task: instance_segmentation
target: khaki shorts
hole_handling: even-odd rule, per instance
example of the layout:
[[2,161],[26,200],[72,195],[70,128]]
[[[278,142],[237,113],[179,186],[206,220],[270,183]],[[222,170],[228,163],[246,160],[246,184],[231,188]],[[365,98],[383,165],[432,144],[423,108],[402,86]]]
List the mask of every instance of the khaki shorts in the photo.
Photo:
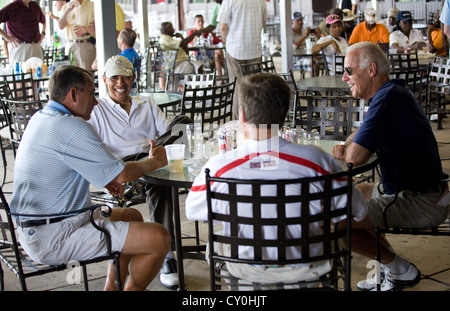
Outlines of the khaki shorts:
[[[400,192],[393,206],[389,207],[387,214],[388,224],[390,227],[413,228],[424,228],[435,227],[443,223],[448,216],[450,210],[450,206],[443,206],[436,204],[444,193],[439,193],[417,194],[408,190]],[[372,199],[367,201],[368,213],[371,220],[376,227],[384,228],[383,217],[383,211],[386,205],[393,199],[394,195],[384,195],[379,193],[378,188],[376,183],[372,193]]]
[[[25,251],[34,261],[45,264],[56,265],[66,263],[73,260],[78,261],[88,260],[97,257],[107,255],[107,246],[105,236],[98,230],[93,227],[89,220],[89,212],[73,216],[56,223],[45,225],[23,228],[18,226],[17,230],[20,242]],[[128,233],[129,223],[125,222],[114,222],[103,219],[99,219],[96,224],[110,232],[112,243],[112,252],[118,251],[122,251]]]
[[9,62],[11,66],[13,66],[15,62],[24,62],[28,60],[29,58],[33,57],[37,57],[41,59],[43,59],[43,50],[40,44],[38,43],[23,43],[14,48],[10,43],[9,48],[10,46],[9,55]]

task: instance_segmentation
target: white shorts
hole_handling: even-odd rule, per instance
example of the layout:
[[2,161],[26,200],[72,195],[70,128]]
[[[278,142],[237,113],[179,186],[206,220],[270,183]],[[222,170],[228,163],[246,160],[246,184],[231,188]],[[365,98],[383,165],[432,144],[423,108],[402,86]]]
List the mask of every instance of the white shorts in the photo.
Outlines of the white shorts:
[[[20,243],[27,254],[35,261],[43,264],[56,265],[66,263],[72,260],[79,261],[87,260],[97,257],[107,255],[107,246],[105,236],[90,223],[89,218],[89,211],[79,215],[73,216],[56,223],[25,228],[19,227],[17,229]],[[127,237],[129,226],[129,222],[115,222],[103,219],[100,219],[96,221],[99,226],[109,231],[111,235],[111,246],[112,252],[118,251],[122,251],[124,245]]]

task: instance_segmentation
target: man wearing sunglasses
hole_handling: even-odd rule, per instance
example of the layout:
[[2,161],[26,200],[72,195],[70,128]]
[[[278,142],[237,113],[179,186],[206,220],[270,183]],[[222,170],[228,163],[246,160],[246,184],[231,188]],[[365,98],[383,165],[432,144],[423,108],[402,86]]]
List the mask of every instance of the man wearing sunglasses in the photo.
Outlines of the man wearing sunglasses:
[[[376,227],[383,228],[383,210],[392,199],[394,194],[398,191],[398,197],[388,211],[387,216],[391,227],[410,228],[424,228],[437,226],[445,220],[449,212],[450,195],[445,180],[449,176],[443,173],[436,141],[428,120],[414,94],[405,84],[404,80],[389,80],[390,63],[380,48],[375,44],[368,42],[362,42],[350,46],[345,57],[343,81],[348,83],[352,96],[368,101],[369,107],[361,127],[348,138],[344,145],[335,146],[331,152],[334,157],[343,159],[356,165],[364,163],[374,151],[379,158],[382,184],[362,183],[359,188],[365,197],[370,219]],[[381,244],[382,290],[400,290],[404,288],[414,286],[420,281],[421,275],[416,266],[396,254],[384,236]],[[375,236],[370,234],[364,239],[352,240],[353,250],[369,258],[374,258],[376,241]],[[357,287],[362,290],[372,290],[376,288],[376,282],[374,278],[358,282]],[[355,230],[362,224],[354,222]],[[384,194],[379,193],[379,189],[384,190]]]

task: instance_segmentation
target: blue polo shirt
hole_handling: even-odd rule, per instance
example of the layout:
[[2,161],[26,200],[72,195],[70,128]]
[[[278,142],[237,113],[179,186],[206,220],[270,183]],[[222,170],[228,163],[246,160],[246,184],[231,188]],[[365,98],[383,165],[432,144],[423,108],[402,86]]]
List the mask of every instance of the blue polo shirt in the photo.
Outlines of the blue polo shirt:
[[25,214],[51,214],[78,210],[91,205],[89,189],[90,182],[98,188],[102,188],[114,179],[124,168],[124,163],[110,153],[90,124],[80,117],[73,116],[64,106],[51,100],[46,107],[34,114],[27,126],[26,130],[19,146],[15,162],[14,175],[14,190],[10,206],[13,212]]
[[[436,140],[428,120],[415,96],[405,84],[403,79],[387,81],[369,101],[369,108],[362,124],[355,135],[354,142],[366,148],[372,152],[376,152],[380,160],[380,168],[383,181],[392,182],[398,186],[398,190],[417,190],[437,184],[440,180],[449,177],[443,173]],[[389,195],[395,192],[394,187],[386,183],[386,190]]]
[[126,49],[117,55],[120,55],[126,57],[133,65],[134,70],[137,71],[135,70],[139,69],[134,66],[134,60],[140,58],[139,54],[132,48],[128,49]]

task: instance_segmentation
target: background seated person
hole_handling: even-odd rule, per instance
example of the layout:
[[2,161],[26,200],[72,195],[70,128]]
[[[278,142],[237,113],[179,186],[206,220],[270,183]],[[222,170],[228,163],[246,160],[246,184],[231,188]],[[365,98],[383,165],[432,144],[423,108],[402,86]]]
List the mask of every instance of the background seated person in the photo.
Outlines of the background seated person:
[[[440,11],[438,9],[434,18],[434,23],[428,26],[427,30],[428,48],[430,53],[436,53],[437,56],[447,57],[448,53],[448,45],[444,44],[442,31],[441,26],[439,19],[440,15]],[[446,38],[444,35],[444,41]]]
[[343,15],[344,29],[343,34],[341,35],[347,42],[350,37],[355,27],[355,22],[357,21],[357,17],[353,12],[348,9],[344,9],[343,11]]
[[359,42],[369,41],[375,44],[379,43],[389,43],[389,31],[384,25],[376,23],[376,10],[371,7],[367,7],[364,12],[365,21],[360,23],[354,28],[352,33],[348,41],[349,45]]
[[[294,12],[292,18],[292,36],[293,42],[294,54],[295,56],[296,51],[301,52],[306,52],[307,48],[306,40],[310,40],[311,33],[313,34],[316,42],[319,39],[321,34],[318,28],[312,30],[310,27],[303,29],[303,15],[299,12]],[[303,72],[311,72],[312,64],[312,58],[307,56],[303,57],[295,57],[294,62],[295,70],[299,70]]]
[[390,48],[397,49],[397,52],[405,52],[406,49],[413,50],[417,50],[421,49],[426,46],[426,44],[421,33],[419,29],[413,29],[413,19],[411,13],[408,11],[400,11],[397,16],[397,25],[393,32],[390,35]]
[[330,30],[330,35],[325,37],[321,37],[317,42],[312,48],[311,51],[313,55],[318,54],[322,49],[325,55],[330,75],[335,75],[335,55],[345,55],[348,46],[347,42],[341,35],[344,29],[343,22],[338,15],[330,15],[326,18],[327,26]]
[[[188,37],[196,30],[200,31],[202,35],[195,36],[189,44],[197,45],[198,43],[203,44],[203,42],[210,40],[210,35],[212,41],[205,45],[212,44],[216,45],[222,42],[213,32],[207,32],[204,26],[204,20],[203,16],[199,14],[195,16],[194,25],[196,27],[188,32]],[[211,60],[214,59],[214,63],[217,75],[222,76],[223,74],[222,68],[224,65],[224,57],[222,49],[216,49],[214,50],[208,50],[207,52]],[[199,52],[195,51],[196,59],[198,60],[202,60],[201,56]],[[198,39],[204,40],[201,42],[197,42]]]
[[[79,67],[71,66],[60,66],[52,75],[49,81],[49,102],[43,109],[34,114],[29,123],[19,146],[15,163],[14,190],[10,208],[14,213],[29,214],[52,214],[75,211],[91,206],[89,187],[91,183],[98,188],[106,187],[113,194],[121,195],[124,189],[123,183],[134,180],[168,164],[164,148],[151,143],[150,157],[142,161],[132,161],[125,163],[111,154],[94,129],[88,122],[92,110],[96,104],[94,80],[90,72]],[[98,224],[110,232],[112,239],[112,252],[120,251],[120,271],[125,290],[145,290],[158,272],[169,249],[170,237],[166,229],[159,224],[142,222],[142,216],[137,210],[116,208],[109,220],[100,220]],[[81,261],[106,254],[105,235],[91,225],[88,213],[65,218],[57,222],[27,227],[18,226],[17,231],[21,245],[30,257],[37,262],[52,265],[60,264],[73,260]],[[116,290],[114,283],[114,267],[110,263],[104,290]]]
[[399,11],[396,7],[392,7],[388,12],[387,18],[384,19],[380,21],[380,24],[383,24],[389,31],[391,33],[393,32],[395,27],[396,27],[397,21],[397,16],[399,12]]
[[[318,176],[323,172],[334,172],[342,170],[339,164],[328,154],[319,148],[309,145],[294,144],[280,138],[278,132],[282,127],[289,109],[290,95],[290,88],[282,78],[275,74],[263,73],[245,77],[241,84],[239,96],[239,123],[247,139],[243,145],[231,151],[214,156],[206,163],[202,169],[209,168],[211,176],[230,178],[259,179],[267,179],[274,180]],[[202,173],[196,177],[186,200],[186,215],[189,220],[207,220],[206,192],[205,187],[205,175]],[[352,200],[353,214],[356,222],[366,218],[366,208],[361,194],[355,187]],[[276,169],[268,170],[258,163],[267,160],[267,153],[272,151],[275,155],[277,164]],[[251,237],[253,233],[252,228],[243,228],[239,231],[242,237]],[[251,213],[252,207],[247,205],[239,207],[239,214],[243,215]],[[226,211],[227,207],[215,200],[213,209]],[[311,204],[309,209],[321,211],[320,203],[315,201],[319,204]],[[276,259],[276,251],[268,251],[267,258]],[[275,234],[268,227],[264,233],[266,238]],[[276,209],[267,205],[266,213],[276,213]],[[212,187],[222,187],[226,189],[227,185],[214,183]],[[293,238],[298,236],[298,230],[289,233]],[[255,158],[252,155],[248,161],[242,162],[249,154],[256,154]],[[310,233],[320,232],[321,228],[313,228]],[[296,256],[301,256],[301,249],[294,250]],[[313,164],[310,166],[304,166],[305,161]],[[273,188],[266,191],[277,191]],[[246,195],[241,190],[240,195]],[[238,249],[241,253],[246,250]],[[228,232],[225,226],[224,233]],[[223,190],[217,188],[213,191]]]
[[[192,74],[198,72],[202,64],[201,61],[190,62],[188,56],[188,43],[191,42],[194,37],[200,35],[200,31],[196,30],[189,36],[185,38],[180,34],[175,32],[174,28],[171,22],[162,22],[160,29],[161,33],[159,41],[160,46],[162,50],[176,50],[178,51],[176,60],[175,64],[174,73],[183,73]],[[163,89],[165,88],[165,78],[160,78],[160,88]]]

